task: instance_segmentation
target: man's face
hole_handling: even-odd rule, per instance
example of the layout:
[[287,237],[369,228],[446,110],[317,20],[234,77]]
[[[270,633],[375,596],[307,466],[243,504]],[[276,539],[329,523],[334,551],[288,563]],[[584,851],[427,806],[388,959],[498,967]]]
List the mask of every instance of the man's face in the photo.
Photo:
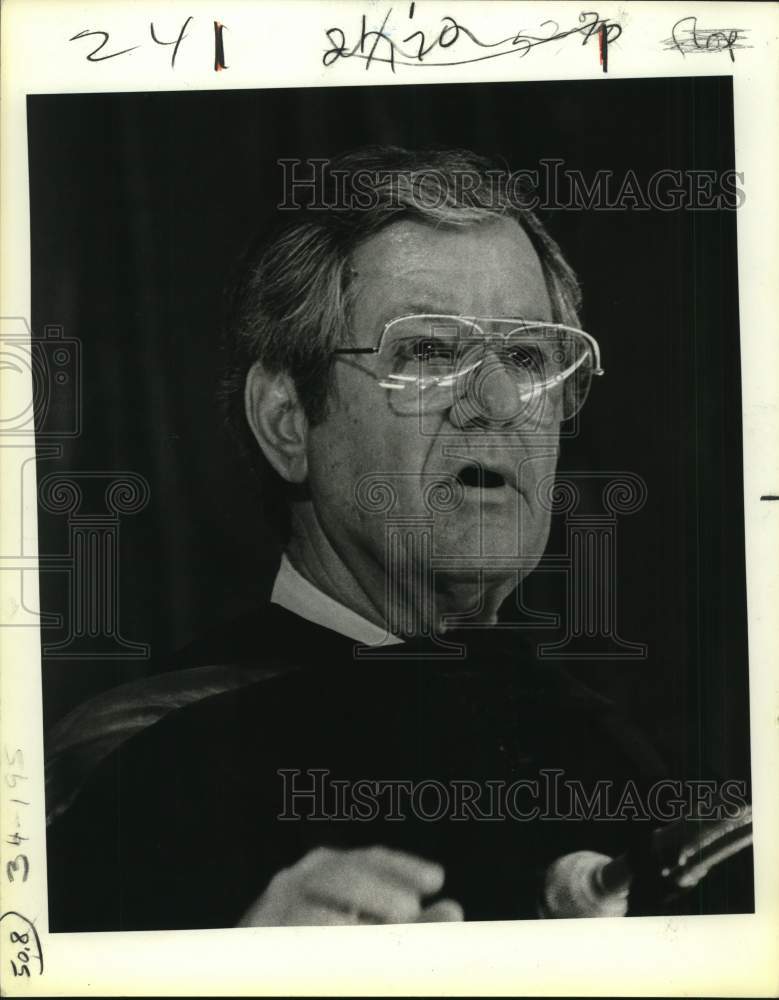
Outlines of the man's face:
[[[477,405],[454,405],[438,412],[398,413],[389,391],[371,375],[376,355],[341,356],[336,363],[333,401],[327,420],[311,430],[309,441],[309,482],[315,513],[331,545],[353,572],[369,562],[384,568],[387,564],[385,529],[387,518],[433,517],[433,558],[444,557],[451,580],[473,580],[479,567],[491,578],[513,578],[513,569],[495,563],[495,556],[522,557],[526,574],[542,555],[549,532],[549,513],[537,496],[537,483],[555,470],[559,428],[555,422],[542,433],[517,416],[516,386],[501,364],[492,364],[491,374],[480,382]],[[375,347],[387,321],[414,313],[551,320],[551,306],[538,255],[516,221],[503,219],[459,229],[437,229],[412,221],[397,222],[361,244],[353,255],[354,333],[356,346]],[[358,495],[358,485],[368,476],[385,481],[397,497],[393,509],[377,511],[368,494]],[[448,512],[431,511],[430,498],[436,484],[454,485],[460,504]],[[482,470],[480,487],[475,468]]]

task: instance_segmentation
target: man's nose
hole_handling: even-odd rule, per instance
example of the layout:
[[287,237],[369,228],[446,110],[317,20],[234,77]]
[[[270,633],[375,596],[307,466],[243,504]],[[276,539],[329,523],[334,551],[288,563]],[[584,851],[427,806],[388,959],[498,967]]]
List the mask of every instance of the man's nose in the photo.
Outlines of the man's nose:
[[523,405],[516,380],[512,377],[499,353],[489,349],[477,368],[467,374],[452,408],[450,419],[459,427],[470,425],[506,426],[518,422]]

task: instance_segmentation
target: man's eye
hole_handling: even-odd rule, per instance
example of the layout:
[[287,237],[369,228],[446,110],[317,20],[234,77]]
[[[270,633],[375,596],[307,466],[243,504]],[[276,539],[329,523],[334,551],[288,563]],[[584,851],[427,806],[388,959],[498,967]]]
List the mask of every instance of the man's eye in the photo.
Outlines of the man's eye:
[[531,348],[520,346],[514,346],[505,351],[504,360],[515,368],[522,370],[533,370],[537,371],[541,370],[543,363],[540,351],[536,348]]
[[525,371],[531,371],[547,377],[559,371],[565,363],[566,358],[565,353],[558,345],[548,344],[541,345],[515,345],[508,348],[504,356],[504,362],[518,370]]
[[421,341],[416,345],[415,356],[419,361],[429,361],[440,356],[440,346],[430,339]]
[[449,357],[452,353],[444,345],[434,339],[426,338],[406,342],[402,345],[401,354],[402,359],[423,363],[427,363]]

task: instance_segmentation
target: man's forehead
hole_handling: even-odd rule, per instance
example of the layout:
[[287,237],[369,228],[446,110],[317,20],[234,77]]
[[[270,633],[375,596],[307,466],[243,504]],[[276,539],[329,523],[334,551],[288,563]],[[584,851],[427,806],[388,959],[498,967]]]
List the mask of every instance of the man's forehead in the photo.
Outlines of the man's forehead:
[[497,218],[461,227],[436,228],[413,220],[396,222],[368,239],[356,249],[352,259],[352,276],[371,298],[374,306],[386,305],[391,313],[394,307],[404,312],[459,312],[470,315],[513,316],[532,313],[542,319],[549,309],[549,298],[539,258],[528,236],[514,219]]
[[531,240],[516,220],[498,216],[460,226],[448,225],[434,226],[417,220],[405,219],[393,223],[363,241],[352,253],[351,274],[365,276],[379,274],[390,268],[412,271],[418,268],[445,270],[467,269],[471,273],[480,266],[493,268],[503,262],[509,267],[524,266],[540,270],[540,261]]

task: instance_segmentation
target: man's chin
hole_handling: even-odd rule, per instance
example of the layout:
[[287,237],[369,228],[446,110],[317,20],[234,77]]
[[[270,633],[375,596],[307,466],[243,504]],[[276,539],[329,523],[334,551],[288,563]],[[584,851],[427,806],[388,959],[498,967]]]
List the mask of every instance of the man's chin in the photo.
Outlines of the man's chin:
[[537,561],[529,560],[526,565],[519,565],[523,561],[518,558],[509,566],[505,564],[499,565],[485,557],[477,564],[460,567],[454,566],[437,569],[434,574],[437,587],[468,587],[474,590],[482,589],[491,591],[497,589],[504,590],[508,593],[514,588],[536,567]]
[[520,571],[524,577],[536,568],[543,555],[548,538],[548,530],[539,530],[518,532],[516,522],[504,523],[459,524],[455,522],[434,533],[433,546],[434,559],[450,563],[453,572],[469,569],[478,570],[493,577],[502,573]]

